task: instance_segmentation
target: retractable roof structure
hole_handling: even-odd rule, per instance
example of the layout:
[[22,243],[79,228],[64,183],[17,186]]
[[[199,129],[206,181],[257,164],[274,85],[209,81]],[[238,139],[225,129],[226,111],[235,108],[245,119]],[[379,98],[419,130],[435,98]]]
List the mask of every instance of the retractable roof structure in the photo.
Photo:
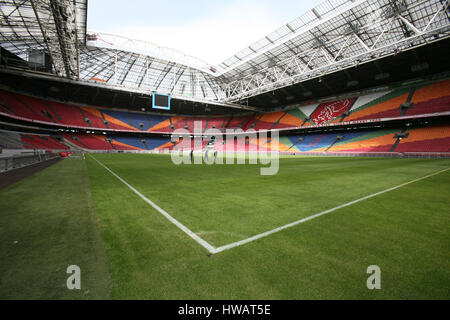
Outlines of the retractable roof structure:
[[443,39],[448,37],[450,29],[449,1],[439,0],[328,0],[290,22],[221,63],[220,83],[225,83],[222,89],[225,93],[222,101],[235,101],[331,73],[350,67]]

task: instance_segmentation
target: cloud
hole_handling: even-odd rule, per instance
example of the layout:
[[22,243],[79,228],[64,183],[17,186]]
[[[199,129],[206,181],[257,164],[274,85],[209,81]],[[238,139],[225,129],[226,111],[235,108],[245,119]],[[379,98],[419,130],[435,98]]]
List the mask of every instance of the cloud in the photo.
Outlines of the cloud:
[[213,64],[218,64],[229,57],[278,28],[283,22],[278,21],[270,12],[269,7],[240,4],[229,6],[224,10],[221,8],[220,13],[217,13],[207,18],[176,25],[160,26],[149,24],[139,24],[123,26],[119,26],[112,30],[107,31],[126,36],[130,38],[143,40],[178,50],[182,52],[204,60],[209,63]]

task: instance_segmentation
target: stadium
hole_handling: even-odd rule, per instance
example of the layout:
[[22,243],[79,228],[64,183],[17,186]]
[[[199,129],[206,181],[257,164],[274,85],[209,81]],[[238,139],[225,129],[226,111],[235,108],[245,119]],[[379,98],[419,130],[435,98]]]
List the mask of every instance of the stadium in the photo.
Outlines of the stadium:
[[216,65],[165,46],[112,33],[88,30],[88,0],[4,0],[0,4],[0,300],[31,299],[264,300],[352,299],[378,300],[449,299],[450,277],[449,249],[450,203],[450,13],[449,0],[326,0]]

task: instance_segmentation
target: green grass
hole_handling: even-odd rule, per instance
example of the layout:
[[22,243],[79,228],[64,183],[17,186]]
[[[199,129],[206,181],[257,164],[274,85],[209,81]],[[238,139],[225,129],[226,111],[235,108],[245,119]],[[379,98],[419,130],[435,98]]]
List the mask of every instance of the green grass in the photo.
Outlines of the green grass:
[[[173,165],[167,156],[152,156],[102,155],[97,158],[102,161],[112,170],[154,202],[213,245],[218,246],[241,240],[288,223],[405,182],[443,168],[449,162],[422,160],[323,158],[305,158],[301,159],[290,157],[282,159],[279,174],[272,176],[260,176],[258,165]],[[89,162],[90,171],[94,174],[98,171],[100,176],[107,172],[100,165],[91,163],[92,158]],[[131,192],[123,185],[116,181],[123,192]],[[99,175],[90,175],[94,185]]]
[[[361,202],[253,242],[208,257],[206,250],[162,216],[89,156],[86,160],[90,184],[87,189],[71,186],[87,197],[91,194],[96,218],[90,209],[85,221],[92,234],[100,229],[102,241],[93,248],[81,253],[74,250],[73,255],[96,255],[104,249],[107,258],[92,261],[91,270],[98,275],[82,282],[104,290],[105,294],[117,299],[449,299],[450,277],[449,249],[450,245],[449,226],[450,170]],[[413,159],[286,157],[281,158],[279,174],[272,176],[261,176],[257,165],[173,165],[168,156],[156,155],[102,154],[95,157],[186,226],[216,247],[243,239],[359,198],[450,167],[450,160]],[[377,264],[382,270],[382,290],[367,290],[367,266]],[[78,179],[86,179],[86,175],[72,173],[76,168],[67,169],[68,160],[41,173],[51,175],[68,175],[66,182]],[[5,232],[11,234],[17,219],[22,220],[17,202],[9,206],[11,219],[4,221],[3,212],[0,217]],[[21,191],[35,176],[0,192],[2,203],[11,197],[11,190]],[[49,224],[41,210],[36,209],[34,225]],[[60,192],[51,184],[41,191],[55,195]],[[80,235],[82,248],[90,241],[86,233]],[[50,284],[42,283],[48,290],[38,296],[43,297],[52,292]],[[27,250],[48,250],[45,245],[38,248],[32,243]],[[82,227],[69,220],[65,226],[77,229]],[[1,269],[2,273],[11,271],[12,262]],[[0,296],[13,297],[18,295],[4,295],[2,276]],[[49,298],[65,298],[64,294],[54,294]],[[46,226],[52,232],[63,232],[52,226]],[[36,232],[33,237],[40,242],[40,234]],[[105,260],[110,273],[104,272]],[[11,276],[11,283],[21,283]],[[7,248],[0,247],[2,256]],[[30,297],[39,292],[27,292]],[[16,259],[12,252],[8,259]],[[29,199],[30,204],[39,200]]]
[[[0,299],[106,299],[110,297],[109,276],[105,253],[98,226],[98,220],[93,209],[88,176],[85,162],[80,160],[67,160],[58,163],[36,174],[0,191]],[[81,290],[68,290],[66,284],[68,276],[66,272],[68,265],[78,265],[81,269]]]

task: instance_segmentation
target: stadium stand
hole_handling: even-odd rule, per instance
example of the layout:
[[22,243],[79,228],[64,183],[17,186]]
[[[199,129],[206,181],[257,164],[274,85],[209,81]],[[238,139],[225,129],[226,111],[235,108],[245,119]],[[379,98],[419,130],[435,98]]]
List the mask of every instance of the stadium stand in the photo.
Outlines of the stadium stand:
[[274,112],[265,114],[258,118],[258,120],[255,125],[253,129],[256,130],[266,130],[271,129],[275,122],[276,123],[285,113],[286,112],[279,111],[278,112]]
[[[396,140],[394,137],[396,132],[398,132],[401,130],[376,130],[374,131],[364,131],[355,133],[345,134],[343,135],[343,139],[337,142],[327,151],[330,152],[389,152]],[[313,151],[326,151],[325,148],[320,148]]]
[[77,134],[75,135],[63,134],[63,137],[73,144],[74,144],[83,149],[92,150],[112,150],[114,149],[111,143],[107,142],[105,136],[98,135],[92,134]]
[[206,128],[214,128],[219,129],[223,128],[224,123],[225,119],[222,117],[216,117],[212,118],[209,118],[209,120]]
[[[186,129],[193,133],[195,121],[201,121],[201,128],[257,130],[265,130],[295,128],[314,126],[323,126],[367,120],[378,121],[383,118],[396,118],[405,116],[448,115],[450,111],[450,79],[428,83],[416,83],[407,87],[365,94],[354,97],[321,103],[313,102],[287,110],[231,116],[165,116],[141,112],[81,106],[58,102],[11,92],[0,89],[0,111],[3,116],[17,116],[24,120],[37,121],[65,127],[107,130],[107,135],[77,133],[61,135],[62,141],[49,135],[0,132],[0,147],[13,149],[18,148],[57,150],[64,150],[76,148],[87,150],[169,150],[174,147],[169,138],[155,135],[139,136],[122,136],[120,132],[170,133],[177,129]],[[343,133],[328,133],[282,136],[277,151],[302,152],[450,152],[450,137],[449,126],[438,126],[404,130],[399,129],[356,131]],[[269,151],[272,147],[270,141],[261,142],[257,139],[247,139],[244,145],[229,146],[227,141],[224,146],[236,151],[249,150],[256,146]],[[396,136],[403,131],[404,136]]]
[[3,149],[24,149],[27,147],[31,147],[31,145],[26,144],[22,141],[20,133],[18,133],[10,131],[0,131],[0,148]]
[[[389,129],[354,131],[342,133],[328,133],[282,136],[276,149],[272,144],[270,139],[262,141],[258,138],[245,138],[244,142],[239,143],[235,142],[230,144],[229,141],[217,142],[213,149],[220,150],[221,146],[230,150],[239,151],[273,150],[278,151],[297,152],[391,152],[398,139],[398,144],[395,148],[395,152],[450,152],[450,125],[439,125],[439,126],[416,128],[404,130],[406,138],[399,139],[395,136],[403,131],[399,129]],[[76,148],[84,150],[150,150],[173,149],[174,145],[168,137],[149,136],[144,138],[140,137],[115,135],[78,134],[69,134],[65,133],[61,135],[62,140],[46,135],[24,134],[0,131],[0,148],[25,149],[66,150]],[[201,148],[205,148],[208,141],[203,141]],[[195,141],[191,140],[191,148]]]
[[31,135],[26,134],[22,134],[21,139],[25,148],[32,149],[58,150],[67,150],[70,148],[63,144],[54,138],[50,136],[43,135],[29,134]]
[[19,116],[32,120],[37,120],[55,124],[56,123],[67,126],[84,127],[122,131],[132,131],[171,132],[177,129],[186,129],[193,133],[195,121],[202,121],[202,128],[233,129],[239,128],[244,129],[264,130],[303,127],[333,123],[380,119],[422,115],[436,113],[450,112],[450,79],[429,84],[412,86],[394,90],[361,95],[355,97],[323,103],[312,103],[289,110],[257,114],[234,116],[198,117],[178,116],[165,116],[128,111],[111,110],[103,108],[85,107],[45,100],[0,90],[0,112],[7,114]]
[[434,127],[428,127],[413,129],[407,132],[409,133],[407,138],[402,139],[395,150],[397,152],[450,152],[450,126],[436,126]]
[[169,138],[152,137],[146,138],[135,137],[131,137],[111,136],[114,145],[119,146],[123,148],[133,149],[134,148],[138,150],[152,150],[161,146],[169,142]]
[[83,115],[79,107],[74,106],[55,102],[48,101],[47,104],[60,116],[58,122],[67,125],[72,125],[76,126],[83,127],[87,125],[84,120]]
[[248,119],[248,117],[244,116],[233,116],[235,117],[231,117],[227,122],[225,126],[225,128],[230,129],[235,129],[240,128],[241,130]]
[[345,112],[349,110],[357,98],[353,98],[349,99],[339,100],[327,103],[320,104],[314,111],[310,116],[312,122],[317,125],[326,123],[335,119],[342,115]]
[[29,105],[25,104],[21,101],[20,102],[21,95],[19,95],[2,90],[0,90],[0,103],[6,107],[6,111],[11,114],[20,116],[24,118],[43,121],[49,121],[49,119],[33,110]]

